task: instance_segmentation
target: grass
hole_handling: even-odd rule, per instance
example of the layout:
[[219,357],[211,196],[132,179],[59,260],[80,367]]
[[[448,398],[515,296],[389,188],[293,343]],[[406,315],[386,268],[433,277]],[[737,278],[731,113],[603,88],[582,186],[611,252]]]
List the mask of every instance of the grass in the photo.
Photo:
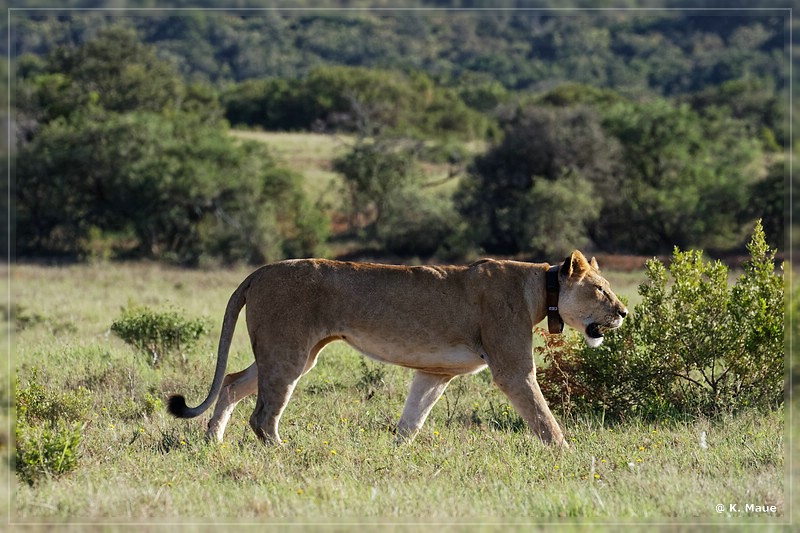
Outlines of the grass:
[[[12,522],[82,521],[305,522],[491,522],[532,523],[570,521],[617,522],[663,521],[756,524],[787,519],[791,502],[786,498],[784,413],[748,413],[723,419],[613,423],[589,415],[560,420],[573,449],[562,453],[533,440],[485,372],[454,381],[412,445],[395,447],[391,430],[401,411],[412,372],[401,368],[368,363],[343,343],[332,344],[320,357],[317,367],[301,380],[281,422],[282,447],[263,447],[246,424],[255,402],[248,398],[236,409],[222,445],[206,444],[202,438],[209,413],[191,422],[172,419],[163,408],[168,394],[186,394],[188,403],[195,406],[206,395],[214,369],[214,352],[223,310],[230,294],[249,270],[191,271],[141,263],[58,267],[19,265],[10,272],[18,328],[14,334],[14,370],[23,388],[32,378],[52,393],[88,388],[92,405],[82,413],[83,432],[77,469],[59,477],[45,478],[33,485],[13,482]],[[213,331],[188,352],[164,357],[158,366],[109,332],[110,324],[130,302],[155,308],[181,308],[189,318],[208,317]],[[234,340],[228,371],[241,370],[252,361],[242,319]],[[777,505],[778,513],[716,513],[715,504]],[[611,273],[609,279],[629,280],[616,289],[631,298],[635,275]],[[699,445],[704,431],[708,448]],[[2,443],[10,442],[5,428]]]

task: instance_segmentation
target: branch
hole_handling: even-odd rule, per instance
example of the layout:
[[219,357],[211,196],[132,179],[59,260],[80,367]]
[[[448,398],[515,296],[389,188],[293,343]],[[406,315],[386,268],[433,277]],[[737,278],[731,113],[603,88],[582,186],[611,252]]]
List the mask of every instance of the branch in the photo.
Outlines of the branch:
[[420,184],[419,187],[424,188],[434,187],[446,183],[452,179],[458,176],[458,173],[454,172],[450,172],[447,176],[438,180],[435,180]]
[[[698,369],[708,385],[712,388],[712,389],[716,394],[716,383],[709,380],[701,365],[697,365]],[[694,355],[694,350],[689,346],[684,337],[680,336],[679,338],[684,345],[687,351]],[[687,374],[688,372],[688,363],[687,365]]]
[[670,375],[684,379],[692,383],[693,383],[702,388],[704,385],[703,383],[696,380],[692,378],[687,375],[683,375],[679,373],[675,372],[668,372]]

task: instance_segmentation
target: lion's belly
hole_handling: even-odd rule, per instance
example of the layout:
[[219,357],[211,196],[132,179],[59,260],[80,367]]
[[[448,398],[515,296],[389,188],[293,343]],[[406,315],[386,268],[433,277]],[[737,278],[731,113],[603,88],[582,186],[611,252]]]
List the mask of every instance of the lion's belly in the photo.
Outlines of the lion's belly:
[[477,349],[471,348],[464,344],[418,345],[402,340],[386,340],[354,335],[345,335],[343,340],[365,355],[378,361],[415,369],[428,371],[433,373],[462,374],[477,372],[486,367],[486,362]]

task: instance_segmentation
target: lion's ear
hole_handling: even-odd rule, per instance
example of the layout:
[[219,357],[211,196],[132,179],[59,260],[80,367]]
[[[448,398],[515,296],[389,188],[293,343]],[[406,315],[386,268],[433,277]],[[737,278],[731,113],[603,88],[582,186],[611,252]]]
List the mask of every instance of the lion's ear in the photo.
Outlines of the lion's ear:
[[595,258],[596,257],[592,257],[590,261],[590,264],[592,268],[599,272],[600,270],[597,262]]
[[589,270],[590,266],[585,257],[580,251],[576,250],[564,261],[563,269],[567,276],[571,277],[575,275],[579,276]]

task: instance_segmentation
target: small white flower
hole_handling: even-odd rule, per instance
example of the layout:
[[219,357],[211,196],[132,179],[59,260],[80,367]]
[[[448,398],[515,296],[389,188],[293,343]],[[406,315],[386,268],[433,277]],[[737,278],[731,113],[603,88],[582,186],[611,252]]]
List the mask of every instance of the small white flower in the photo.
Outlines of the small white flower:
[[706,437],[707,436],[706,431],[702,431],[700,436],[700,440],[699,444],[701,449],[707,449],[708,447]]

